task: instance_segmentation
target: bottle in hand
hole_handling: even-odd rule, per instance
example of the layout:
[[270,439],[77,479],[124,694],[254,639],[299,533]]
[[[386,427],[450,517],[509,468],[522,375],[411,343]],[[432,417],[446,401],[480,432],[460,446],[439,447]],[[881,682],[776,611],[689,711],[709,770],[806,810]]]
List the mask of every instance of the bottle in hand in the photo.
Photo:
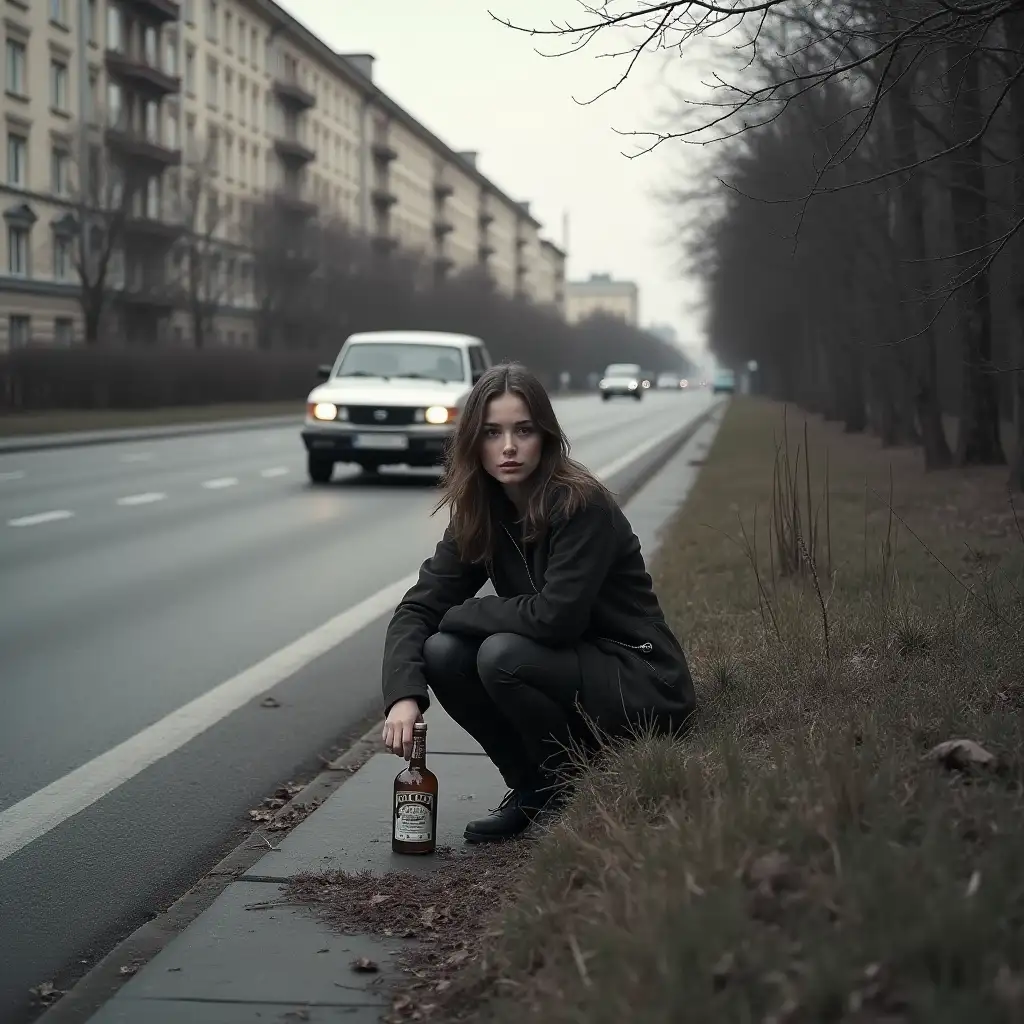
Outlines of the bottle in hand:
[[415,723],[413,747],[409,763],[394,779],[392,850],[401,854],[429,854],[434,852],[436,844],[438,779],[426,766],[426,723]]

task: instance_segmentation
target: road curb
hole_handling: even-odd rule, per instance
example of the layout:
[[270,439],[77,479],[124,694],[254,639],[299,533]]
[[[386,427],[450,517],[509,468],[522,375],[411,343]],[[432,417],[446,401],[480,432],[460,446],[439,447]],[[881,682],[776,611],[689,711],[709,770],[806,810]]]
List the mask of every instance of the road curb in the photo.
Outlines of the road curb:
[[292,414],[219,421],[204,421],[160,426],[114,429],[107,431],[84,431],[80,434],[73,433],[30,435],[9,439],[0,439],[0,455],[68,448],[89,447],[107,444],[158,440],[188,436],[293,426],[298,430],[302,424],[301,415]]
[[[124,983],[153,959],[167,945],[204,912],[231,883],[242,876],[267,852],[269,840],[262,841],[265,826],[260,826],[248,835],[167,909],[142,925],[120,942],[76,982],[70,990],[36,1019],[37,1024],[83,1024],[114,996]],[[380,752],[383,720],[378,719],[341,755],[276,812],[271,824],[285,818],[300,805],[319,804],[335,793],[375,753]],[[619,488],[609,485],[621,503],[626,504],[694,435],[726,402],[721,400],[714,403],[651,453]],[[272,832],[276,844],[288,832]]]

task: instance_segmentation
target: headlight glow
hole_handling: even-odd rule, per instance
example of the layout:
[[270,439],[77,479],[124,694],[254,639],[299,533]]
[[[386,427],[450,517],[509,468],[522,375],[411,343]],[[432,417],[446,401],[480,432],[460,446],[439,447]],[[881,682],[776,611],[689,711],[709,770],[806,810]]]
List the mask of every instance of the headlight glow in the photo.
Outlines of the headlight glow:
[[634,380],[629,382],[628,387],[629,390],[636,390],[638,386],[638,382]]
[[440,406],[434,406],[426,408],[425,415],[426,422],[435,425],[442,425],[455,419],[457,410]]
[[311,414],[313,418],[320,420],[334,420],[338,418],[339,410],[336,404],[329,402],[316,402],[311,405]]

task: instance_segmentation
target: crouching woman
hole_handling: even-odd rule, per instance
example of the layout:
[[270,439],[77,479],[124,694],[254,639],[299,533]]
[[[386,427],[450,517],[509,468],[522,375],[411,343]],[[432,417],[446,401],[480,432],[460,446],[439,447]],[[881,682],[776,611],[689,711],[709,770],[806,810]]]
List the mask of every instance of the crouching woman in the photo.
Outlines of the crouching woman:
[[[421,565],[418,580],[399,603],[387,630],[382,672],[385,708],[384,745],[395,754],[410,757],[414,727],[433,697],[481,745],[511,790],[494,812],[465,826],[465,838],[472,842],[506,839],[523,832],[544,811],[558,807],[570,745],[594,748],[588,718],[605,734],[619,737],[639,724],[671,732],[683,727],[695,708],[694,689],[683,650],[667,625],[632,528],[611,494],[587,469],[569,458],[569,445],[541,382],[521,365],[507,364],[490,368],[472,389],[452,440],[438,509],[448,506],[451,521],[432,556]],[[496,595],[476,596],[489,578]]]

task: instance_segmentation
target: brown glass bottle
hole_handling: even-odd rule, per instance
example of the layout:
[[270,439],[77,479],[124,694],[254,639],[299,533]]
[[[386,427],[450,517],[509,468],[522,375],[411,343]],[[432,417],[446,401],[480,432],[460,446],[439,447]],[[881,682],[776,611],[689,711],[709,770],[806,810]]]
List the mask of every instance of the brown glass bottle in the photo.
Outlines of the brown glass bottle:
[[436,845],[438,779],[426,766],[426,723],[415,723],[413,747],[409,764],[394,779],[392,845],[393,852],[403,854],[429,854],[434,852]]

